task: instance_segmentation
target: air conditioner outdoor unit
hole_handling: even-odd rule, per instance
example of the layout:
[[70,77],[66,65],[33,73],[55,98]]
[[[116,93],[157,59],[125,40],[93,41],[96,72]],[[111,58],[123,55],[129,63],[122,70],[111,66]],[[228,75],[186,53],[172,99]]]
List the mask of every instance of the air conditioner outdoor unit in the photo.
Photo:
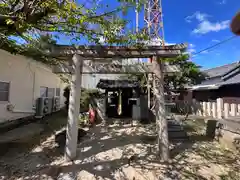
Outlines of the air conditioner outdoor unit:
[[52,99],[54,98],[42,97],[40,99],[39,97],[36,101],[36,113],[35,117],[37,118],[41,118],[46,115],[51,113],[52,111],[53,101]]
[[56,95],[52,100],[52,111],[55,112],[60,110],[60,97],[56,97]]

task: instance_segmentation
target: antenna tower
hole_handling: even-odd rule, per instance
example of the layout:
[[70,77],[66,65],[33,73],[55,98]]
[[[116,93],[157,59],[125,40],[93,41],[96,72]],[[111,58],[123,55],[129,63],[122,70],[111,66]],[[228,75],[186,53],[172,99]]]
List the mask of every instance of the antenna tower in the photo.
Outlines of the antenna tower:
[[[164,36],[162,10],[162,4],[161,0],[148,0],[144,6],[144,14],[145,30],[149,37],[151,44],[152,45],[159,45],[164,46]],[[152,44],[152,43],[154,43],[156,44]],[[156,42],[153,42],[154,41]]]
[[[146,35],[147,33],[149,37],[149,45],[164,46],[164,36],[162,10],[162,4],[161,0],[148,0],[144,6],[144,23],[145,27],[144,27]],[[154,75],[148,74],[147,86],[148,98],[148,107],[151,108],[151,83],[153,87],[154,85],[154,79],[155,79]],[[151,64],[151,59],[149,59],[149,60]]]

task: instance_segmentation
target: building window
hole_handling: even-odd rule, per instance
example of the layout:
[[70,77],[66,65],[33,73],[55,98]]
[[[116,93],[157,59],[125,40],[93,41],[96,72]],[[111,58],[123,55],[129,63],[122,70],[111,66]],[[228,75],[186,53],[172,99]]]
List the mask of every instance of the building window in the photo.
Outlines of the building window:
[[47,97],[48,95],[48,88],[46,87],[41,86],[40,89],[40,97]]
[[60,97],[60,88],[56,88],[56,96],[59,97]]
[[55,95],[55,89],[53,88],[48,88],[47,95],[47,97],[53,98]]
[[10,83],[6,82],[0,82],[0,101],[8,101],[9,99],[9,95]]

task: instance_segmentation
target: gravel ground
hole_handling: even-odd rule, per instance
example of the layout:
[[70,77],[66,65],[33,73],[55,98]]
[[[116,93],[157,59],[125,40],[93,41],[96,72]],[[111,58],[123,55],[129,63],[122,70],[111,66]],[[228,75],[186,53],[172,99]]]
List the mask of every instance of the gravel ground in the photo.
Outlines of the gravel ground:
[[[41,140],[39,145],[32,146],[21,151],[19,146],[11,147],[9,151],[0,157],[0,179],[32,179],[30,180],[39,179],[56,179],[103,180],[160,180],[171,179],[175,180],[188,179],[208,179],[210,180],[219,179],[239,180],[240,158],[239,153],[221,147],[219,143],[215,141],[208,141],[202,134],[204,129],[199,128],[200,130],[196,132],[196,125],[201,126],[196,122],[190,121],[190,123],[186,122],[188,129],[190,140],[183,142],[176,142],[171,145],[171,153],[172,161],[167,164],[160,163],[157,152],[154,124],[147,125],[143,125],[133,122],[133,125],[120,123],[120,121],[114,121],[114,123],[98,125],[89,130],[89,132],[78,146],[78,158],[73,162],[65,163],[62,153],[62,150],[58,148],[54,140],[54,135],[51,135]],[[133,160],[129,164],[129,159]]]

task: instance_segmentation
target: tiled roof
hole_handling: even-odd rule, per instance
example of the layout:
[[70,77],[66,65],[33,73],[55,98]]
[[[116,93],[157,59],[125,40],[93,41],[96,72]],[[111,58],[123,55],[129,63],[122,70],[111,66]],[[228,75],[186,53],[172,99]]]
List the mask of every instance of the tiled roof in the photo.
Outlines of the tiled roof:
[[233,63],[221,66],[218,67],[205,70],[203,72],[207,74],[210,78],[224,75],[226,73],[238,65],[239,65],[239,62],[235,62]]
[[209,77],[209,78],[202,82],[202,83],[192,87],[194,89],[202,90],[212,88],[218,88],[225,85],[236,84],[240,83],[240,63],[236,62],[237,63],[234,63],[218,67],[204,71]]

